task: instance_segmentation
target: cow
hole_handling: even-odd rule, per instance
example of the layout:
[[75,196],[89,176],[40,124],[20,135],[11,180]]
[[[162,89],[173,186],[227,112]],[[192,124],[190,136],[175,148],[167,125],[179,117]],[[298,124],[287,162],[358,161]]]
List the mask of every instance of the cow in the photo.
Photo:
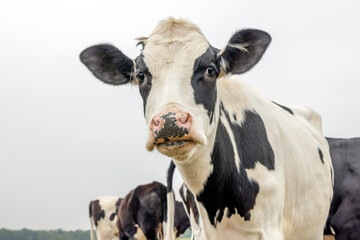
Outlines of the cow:
[[[119,207],[117,224],[119,231],[120,240],[134,239],[143,240],[141,239],[154,240],[163,239],[164,232],[167,224],[167,188],[161,183],[157,182],[153,182],[148,184],[140,185],[128,193],[124,198]],[[175,217],[172,232],[176,232],[173,234],[178,237],[191,225],[188,219],[182,203],[180,202],[176,202],[174,207]]]
[[327,142],[319,130],[302,117],[298,117],[289,109],[273,102],[260,94],[247,83],[231,75],[246,73],[260,60],[271,41],[270,34],[256,29],[245,29],[235,32],[226,45],[221,50],[211,46],[197,25],[183,19],[168,18],[160,22],[148,37],[139,38],[138,43],[142,48],[140,55],[132,60],[113,45],[105,44],[95,45],[85,49],[80,55],[81,62],[98,78],[107,84],[118,85],[129,83],[137,84],[143,101],[143,111],[148,128],[147,133],[146,148],[151,152],[155,147],[161,154],[172,158],[181,175],[186,186],[193,195],[199,218],[189,220],[199,228],[192,238],[209,240],[216,239],[262,239],[281,240],[298,239],[317,240],[322,239],[324,227],[332,197],[332,166]]
[[90,231],[91,235],[91,240],[95,240],[94,231],[94,223],[95,225],[97,240],[117,240],[118,230],[116,225],[117,219],[117,214],[118,208],[122,200],[122,198],[115,197],[111,196],[103,196],[101,197],[97,197],[90,201],[89,208],[89,214],[91,227]]
[[351,138],[347,139],[341,138],[327,138],[329,145],[334,171],[334,194],[325,228],[324,234],[329,235],[335,234],[335,240],[356,240],[360,238],[360,138]]

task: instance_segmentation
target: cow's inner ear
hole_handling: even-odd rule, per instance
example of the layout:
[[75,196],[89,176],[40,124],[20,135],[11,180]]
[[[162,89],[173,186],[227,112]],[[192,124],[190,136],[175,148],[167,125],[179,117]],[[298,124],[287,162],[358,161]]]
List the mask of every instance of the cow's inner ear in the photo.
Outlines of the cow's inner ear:
[[261,58],[271,41],[271,36],[267,33],[263,31],[259,30],[251,29],[246,29],[237,32],[233,35],[226,46],[223,51],[219,52],[221,62],[221,66],[225,73],[240,74],[245,72],[251,69]]
[[90,71],[98,78],[104,82],[109,84],[118,85],[127,83],[134,79],[134,62],[124,54],[120,50],[113,46],[108,44],[101,44],[99,45],[92,46],[84,50],[80,55],[80,59],[83,64],[87,66]]

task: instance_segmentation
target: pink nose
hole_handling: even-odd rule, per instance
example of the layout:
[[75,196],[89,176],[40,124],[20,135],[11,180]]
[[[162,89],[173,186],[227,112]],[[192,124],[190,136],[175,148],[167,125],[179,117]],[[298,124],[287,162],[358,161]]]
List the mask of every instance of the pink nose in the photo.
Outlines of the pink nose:
[[151,123],[151,128],[154,132],[155,131],[162,129],[167,123],[170,124],[175,124],[179,127],[189,127],[189,114],[183,112],[177,111],[170,111],[164,113],[164,112],[153,118],[152,122]]
[[187,122],[189,118],[188,115],[189,114],[184,113],[180,113],[180,116],[177,117],[177,119],[181,125],[182,123],[184,126]]
[[181,138],[184,136],[184,130],[187,134],[191,124],[191,119],[190,114],[179,111],[167,111],[161,113],[152,119],[150,128],[156,138],[162,138],[166,139]]

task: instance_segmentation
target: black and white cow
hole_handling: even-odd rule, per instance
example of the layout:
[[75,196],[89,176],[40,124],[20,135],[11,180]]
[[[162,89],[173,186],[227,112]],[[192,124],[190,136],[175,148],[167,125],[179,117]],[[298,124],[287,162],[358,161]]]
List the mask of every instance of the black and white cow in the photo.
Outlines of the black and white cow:
[[[150,184],[140,185],[128,193],[124,198],[119,208],[117,224],[119,230],[120,240],[134,239],[137,240],[157,240],[163,238],[163,227],[166,228],[167,216],[167,188],[162,184],[158,182],[154,182]],[[190,225],[190,224],[183,206],[181,202],[176,202],[174,209],[175,213],[173,217],[175,216],[173,227],[174,235],[178,236],[185,232],[185,231]]]
[[90,232],[91,234],[91,240],[95,240],[94,231],[94,223],[95,225],[97,240],[117,240],[118,230],[116,225],[117,219],[117,212],[122,199],[117,197],[109,196],[104,196],[100,197],[97,197],[90,201],[89,208],[89,214],[91,226]]
[[247,29],[236,32],[222,50],[217,49],[210,45],[197,26],[187,21],[170,18],[159,23],[149,37],[140,38],[139,44],[143,46],[141,53],[136,59],[132,60],[115,47],[107,44],[95,45],[84,50],[80,55],[80,59],[96,77],[109,84],[118,85],[128,83],[138,84],[139,90],[143,100],[143,109],[148,128],[147,149],[151,151],[156,147],[159,152],[173,159],[189,191],[193,194],[198,212],[198,218],[190,221],[199,224],[194,239],[269,239],[273,240],[286,239],[298,239],[317,240],[322,239],[324,227],[332,197],[332,166],[327,142],[319,130],[303,118],[297,117],[291,110],[276,104],[264,97],[244,82],[230,76],[246,72],[258,62],[271,41],[270,35],[263,31],[252,29]]
[[336,240],[355,240],[360,239],[360,138],[352,138],[348,139],[336,138],[327,138],[329,145],[334,171],[334,196],[330,207],[329,216],[326,225],[325,234],[332,234],[334,231]]

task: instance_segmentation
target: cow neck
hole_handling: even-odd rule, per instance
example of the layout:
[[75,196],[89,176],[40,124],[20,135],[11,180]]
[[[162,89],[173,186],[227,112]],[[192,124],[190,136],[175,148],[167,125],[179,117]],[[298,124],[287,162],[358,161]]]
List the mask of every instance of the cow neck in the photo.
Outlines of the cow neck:
[[180,163],[179,170],[189,188],[196,196],[197,201],[203,205],[207,212],[211,224],[215,226],[225,217],[229,218],[234,214],[239,214],[245,221],[251,218],[250,210],[254,208],[256,197],[259,191],[259,185],[255,180],[248,178],[247,174],[245,169],[251,169],[255,167],[256,161],[262,164],[270,170],[274,170],[274,156],[270,145],[267,139],[265,128],[260,116],[256,112],[250,111],[244,111],[243,124],[235,123],[230,119],[230,114],[227,112],[222,103],[220,103],[220,115],[213,141],[207,143],[210,148],[203,149],[190,164],[183,166]]
[[199,194],[197,194],[197,200],[202,203],[207,211],[210,223],[214,225],[222,221],[225,214],[227,218],[237,213],[246,220],[250,220],[250,211],[255,204],[256,196],[259,190],[259,186],[258,183],[248,178],[245,169],[242,164],[238,167],[236,163],[235,155],[235,151],[240,149],[234,149],[228,132],[223,121],[219,121],[216,138],[211,156],[211,161],[214,167],[214,170],[209,177],[204,187],[204,190]]
[[177,167],[185,183],[192,193],[198,193],[202,191],[207,180],[209,176],[213,170],[213,165],[211,162],[211,152],[213,144],[215,140],[215,130],[211,137],[209,137],[206,145],[202,145],[198,147],[196,151],[190,158],[185,161],[177,161],[174,159]]

